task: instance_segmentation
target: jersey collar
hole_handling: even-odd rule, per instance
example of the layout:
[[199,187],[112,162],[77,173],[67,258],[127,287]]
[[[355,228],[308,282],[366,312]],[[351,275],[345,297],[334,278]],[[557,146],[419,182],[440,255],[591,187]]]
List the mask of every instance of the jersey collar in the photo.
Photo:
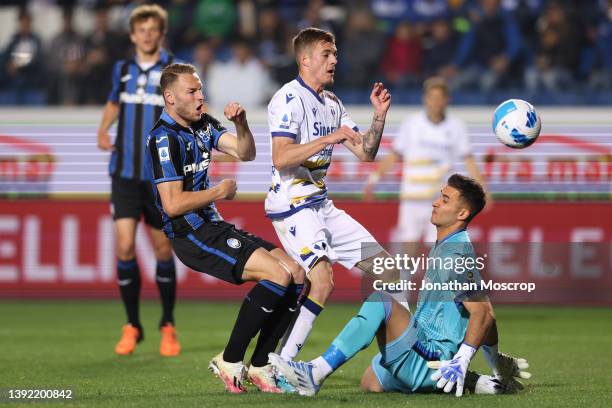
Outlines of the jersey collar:
[[170,59],[170,55],[166,50],[162,48],[160,51],[160,55],[158,61],[155,62],[151,67],[146,70],[142,70],[136,58],[136,54],[132,59],[133,63],[140,68],[142,72],[147,72],[151,70],[157,66],[160,65],[164,66],[167,65]]
[[303,79],[298,75],[296,79],[301,86],[305,88],[311,93],[315,96],[315,97],[321,104],[325,105],[324,99],[313,89],[303,81]]
[[445,237],[441,240],[440,241],[436,241],[435,247],[437,248],[440,245],[448,240],[452,237],[457,235],[463,232],[465,232],[468,230],[465,228],[461,228],[451,233]]

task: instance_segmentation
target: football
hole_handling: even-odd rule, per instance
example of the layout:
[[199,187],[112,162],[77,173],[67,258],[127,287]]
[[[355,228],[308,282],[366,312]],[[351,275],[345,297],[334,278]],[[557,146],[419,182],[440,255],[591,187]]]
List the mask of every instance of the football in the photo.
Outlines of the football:
[[509,147],[519,149],[525,148],[534,143],[540,134],[541,126],[541,120],[534,107],[526,101],[519,99],[510,99],[500,104],[494,111],[492,124],[494,132],[499,141]]

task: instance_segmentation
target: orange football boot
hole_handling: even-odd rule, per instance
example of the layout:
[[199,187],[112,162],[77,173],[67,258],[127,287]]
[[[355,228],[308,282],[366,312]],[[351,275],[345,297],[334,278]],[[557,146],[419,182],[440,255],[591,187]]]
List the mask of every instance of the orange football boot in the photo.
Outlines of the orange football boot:
[[117,344],[115,348],[115,352],[120,355],[129,355],[135,350],[136,346],[142,339],[141,333],[139,329],[135,327],[130,324],[125,324],[122,329],[122,336],[120,340]]
[[160,354],[165,357],[169,357],[176,356],[180,353],[180,344],[177,339],[175,327],[170,323],[169,323],[161,327],[160,331],[161,333]]

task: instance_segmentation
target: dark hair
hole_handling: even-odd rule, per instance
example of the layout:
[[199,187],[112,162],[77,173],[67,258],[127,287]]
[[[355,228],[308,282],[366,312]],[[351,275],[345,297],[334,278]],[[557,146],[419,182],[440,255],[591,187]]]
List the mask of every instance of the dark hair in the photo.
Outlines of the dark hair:
[[296,60],[299,66],[299,56],[308,48],[315,45],[319,42],[326,42],[335,43],[335,36],[331,33],[327,31],[317,28],[312,27],[308,27],[301,30],[293,39],[293,47]]
[[465,220],[466,224],[470,222],[484,207],[486,203],[485,193],[483,188],[475,179],[459,174],[454,174],[449,177],[447,183],[448,185],[458,190],[462,199],[467,203],[470,211],[469,217]]
[[142,22],[147,20],[150,18],[157,20],[161,32],[164,33],[166,32],[167,20],[167,12],[160,6],[156,4],[145,4],[137,7],[133,10],[129,18],[129,25],[131,34],[134,30],[134,27],[136,23]]
[[196,73],[196,67],[190,64],[180,63],[174,63],[165,67],[162,71],[160,81],[160,85],[162,92],[173,84],[177,79],[180,74],[192,74]]

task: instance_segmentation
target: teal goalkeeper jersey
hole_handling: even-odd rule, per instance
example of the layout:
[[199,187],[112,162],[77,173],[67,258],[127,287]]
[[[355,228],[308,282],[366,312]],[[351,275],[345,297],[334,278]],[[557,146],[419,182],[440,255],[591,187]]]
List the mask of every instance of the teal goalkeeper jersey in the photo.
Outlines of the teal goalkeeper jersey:
[[424,331],[428,339],[446,344],[449,349],[455,349],[463,342],[469,319],[469,314],[463,305],[462,301],[477,294],[481,294],[481,277],[479,272],[484,264],[477,262],[476,255],[466,230],[462,229],[451,234],[441,241],[436,243],[429,253],[428,260],[428,267],[424,278],[423,287],[419,293],[416,311],[414,317],[418,323],[419,329]]

